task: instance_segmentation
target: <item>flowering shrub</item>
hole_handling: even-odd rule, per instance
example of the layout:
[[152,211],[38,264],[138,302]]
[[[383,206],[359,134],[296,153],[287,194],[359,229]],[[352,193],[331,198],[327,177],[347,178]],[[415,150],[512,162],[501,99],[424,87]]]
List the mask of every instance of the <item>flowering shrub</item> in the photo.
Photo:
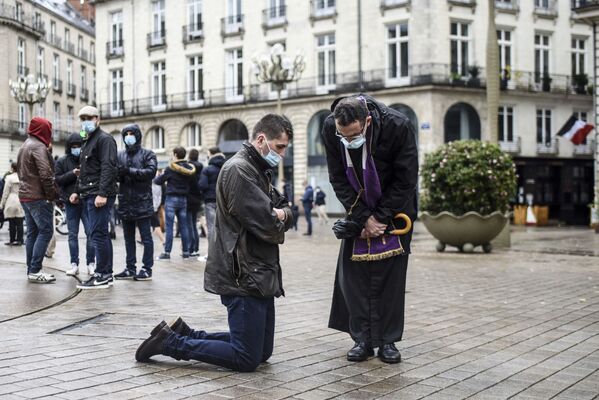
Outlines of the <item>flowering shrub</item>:
[[498,145],[474,140],[449,142],[434,152],[426,155],[424,164],[421,171],[422,181],[421,209],[432,214],[436,214],[443,211],[448,211],[458,216],[470,211],[475,211],[483,215],[489,214],[495,211],[508,212],[509,202],[516,192],[516,168],[510,156],[502,152]]

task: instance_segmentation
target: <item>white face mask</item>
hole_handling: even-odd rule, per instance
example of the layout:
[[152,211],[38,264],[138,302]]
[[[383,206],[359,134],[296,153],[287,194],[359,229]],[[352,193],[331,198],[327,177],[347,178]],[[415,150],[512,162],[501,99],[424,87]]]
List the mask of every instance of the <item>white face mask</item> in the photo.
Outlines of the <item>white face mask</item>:
[[365,136],[366,131],[368,127],[368,123],[366,121],[366,123],[363,130],[360,135],[354,137],[351,141],[351,142],[347,140],[344,136],[337,132],[336,135],[341,138],[342,139],[340,139],[343,145],[348,149],[357,149],[363,146],[366,141]]
[[268,140],[264,137],[266,145],[269,151],[267,155],[262,155],[261,153],[262,156],[271,167],[276,167],[281,161],[282,157],[277,153],[273,150],[272,150],[268,144]]

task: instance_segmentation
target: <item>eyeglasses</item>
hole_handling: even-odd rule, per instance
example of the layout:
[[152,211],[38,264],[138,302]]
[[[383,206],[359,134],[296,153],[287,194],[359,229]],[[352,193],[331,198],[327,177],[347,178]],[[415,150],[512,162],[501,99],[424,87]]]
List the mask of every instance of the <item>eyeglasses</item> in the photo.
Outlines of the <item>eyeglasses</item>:
[[353,134],[348,136],[344,135],[336,129],[335,134],[338,138],[347,140],[349,142],[360,137],[360,136],[365,135],[368,125],[367,121],[362,129],[362,127],[361,126],[361,131],[358,133]]

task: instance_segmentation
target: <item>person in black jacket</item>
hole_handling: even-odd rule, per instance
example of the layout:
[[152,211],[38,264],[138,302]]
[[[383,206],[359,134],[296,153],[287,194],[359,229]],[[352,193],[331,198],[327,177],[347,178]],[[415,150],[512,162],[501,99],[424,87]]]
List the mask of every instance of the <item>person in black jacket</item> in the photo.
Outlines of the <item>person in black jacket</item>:
[[185,159],[186,152],[185,148],[178,146],[173,151],[174,159],[165,170],[163,174],[155,178],[153,182],[158,185],[166,184],[165,214],[166,238],[164,248],[164,252],[159,255],[158,260],[170,259],[170,253],[172,249],[174,220],[176,215],[179,228],[181,234],[183,258],[188,260],[189,256],[189,234],[187,214],[187,196],[190,190],[190,185],[194,182],[195,174],[195,167],[187,162]]
[[71,267],[66,273],[68,276],[74,276],[79,274],[79,245],[78,236],[81,222],[82,222],[86,236],[86,259],[87,271],[89,275],[93,275],[95,271],[95,252],[89,234],[88,214],[82,203],[78,203],[74,204],[69,201],[70,196],[76,191],[77,178],[80,174],[80,156],[83,140],[79,133],[73,133],[67,138],[65,149],[66,154],[60,157],[55,164],[55,181],[59,187],[60,200],[65,203],[65,208],[68,231],[68,239]]
[[212,333],[192,329],[180,318],[169,325],[163,321],[153,329],[149,338],[141,344],[136,353],[136,360],[145,361],[157,354],[163,354],[178,359],[193,359],[243,372],[253,372],[261,362],[266,362],[273,352],[275,321],[274,298],[284,295],[279,260],[279,244],[283,244],[285,233],[292,224],[291,211],[287,203],[287,199],[272,186],[272,170],[282,160],[293,134],[291,123],[284,117],[268,113],[253,128],[251,143],[244,143],[243,148],[231,159],[223,165],[217,184],[217,201],[216,228],[210,242],[204,282],[205,290],[220,295],[221,301],[227,308],[230,332]]
[[[199,183],[198,185],[204,199],[207,228],[208,243],[209,242],[213,232],[216,215],[216,186],[218,177],[221,169],[225,161],[225,157],[218,147],[213,147],[209,149],[209,158],[208,165],[202,172]],[[205,255],[197,259],[205,262],[207,258]]]
[[313,187],[305,180],[303,183],[305,190],[301,200],[307,225],[307,231],[302,234],[310,237],[312,234],[312,212],[314,200],[314,194]]
[[[157,159],[154,152],[141,147],[142,139],[142,132],[137,124],[132,124],[124,127],[121,132],[126,149],[118,153],[119,191],[118,199],[119,201],[118,214],[122,222],[126,253],[126,267],[124,271],[114,275],[114,279],[133,279],[138,281],[151,280],[154,254],[151,221],[154,212],[152,190],[152,181],[156,174],[157,168]],[[138,273],[137,268],[135,230],[136,226],[139,230],[144,249],[142,260],[143,265]]]
[[110,212],[114,204],[117,191],[118,168],[117,163],[117,146],[114,138],[99,127],[100,120],[97,108],[90,106],[84,106],[78,113],[81,123],[81,130],[80,134],[84,141],[80,157],[80,172],[76,188],[76,192],[71,195],[70,202],[76,204],[81,201],[87,212],[89,219],[89,230],[96,252],[96,273],[86,281],[76,286],[81,289],[94,289],[111,287],[113,283],[113,249],[109,234],[109,228]]
[[199,188],[198,184],[203,168],[203,164],[198,161],[199,157],[199,151],[196,149],[189,150],[188,163],[195,167],[195,174],[191,179],[190,189],[187,198],[187,216],[189,236],[189,247],[188,251],[191,256],[195,257],[199,256],[199,240],[200,238],[197,225],[198,218],[202,210],[202,193]]
[[[399,213],[404,213],[413,221],[417,216],[416,193],[418,174],[418,153],[414,128],[406,116],[365,95],[336,99],[331,107],[332,113],[326,118],[321,136],[325,147],[330,180],[337,197],[348,213],[347,218],[357,229],[346,236],[341,243],[329,322],[329,327],[349,333],[356,344],[347,354],[348,361],[363,361],[374,355],[373,349],[378,347],[378,356],[384,363],[396,363],[401,361],[401,355],[394,343],[401,340],[404,326],[404,308],[406,275],[412,230],[400,237],[384,234],[389,228],[394,229],[394,217]],[[401,222],[396,228],[405,228]]]

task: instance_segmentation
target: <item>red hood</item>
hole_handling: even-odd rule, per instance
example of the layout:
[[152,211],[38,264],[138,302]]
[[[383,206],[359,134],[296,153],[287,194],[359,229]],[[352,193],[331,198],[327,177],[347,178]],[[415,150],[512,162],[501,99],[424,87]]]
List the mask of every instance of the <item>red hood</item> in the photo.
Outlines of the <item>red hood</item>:
[[39,117],[34,117],[31,121],[28,128],[28,134],[37,138],[41,141],[47,146],[49,146],[51,142],[52,130],[52,126],[51,122],[46,119]]

